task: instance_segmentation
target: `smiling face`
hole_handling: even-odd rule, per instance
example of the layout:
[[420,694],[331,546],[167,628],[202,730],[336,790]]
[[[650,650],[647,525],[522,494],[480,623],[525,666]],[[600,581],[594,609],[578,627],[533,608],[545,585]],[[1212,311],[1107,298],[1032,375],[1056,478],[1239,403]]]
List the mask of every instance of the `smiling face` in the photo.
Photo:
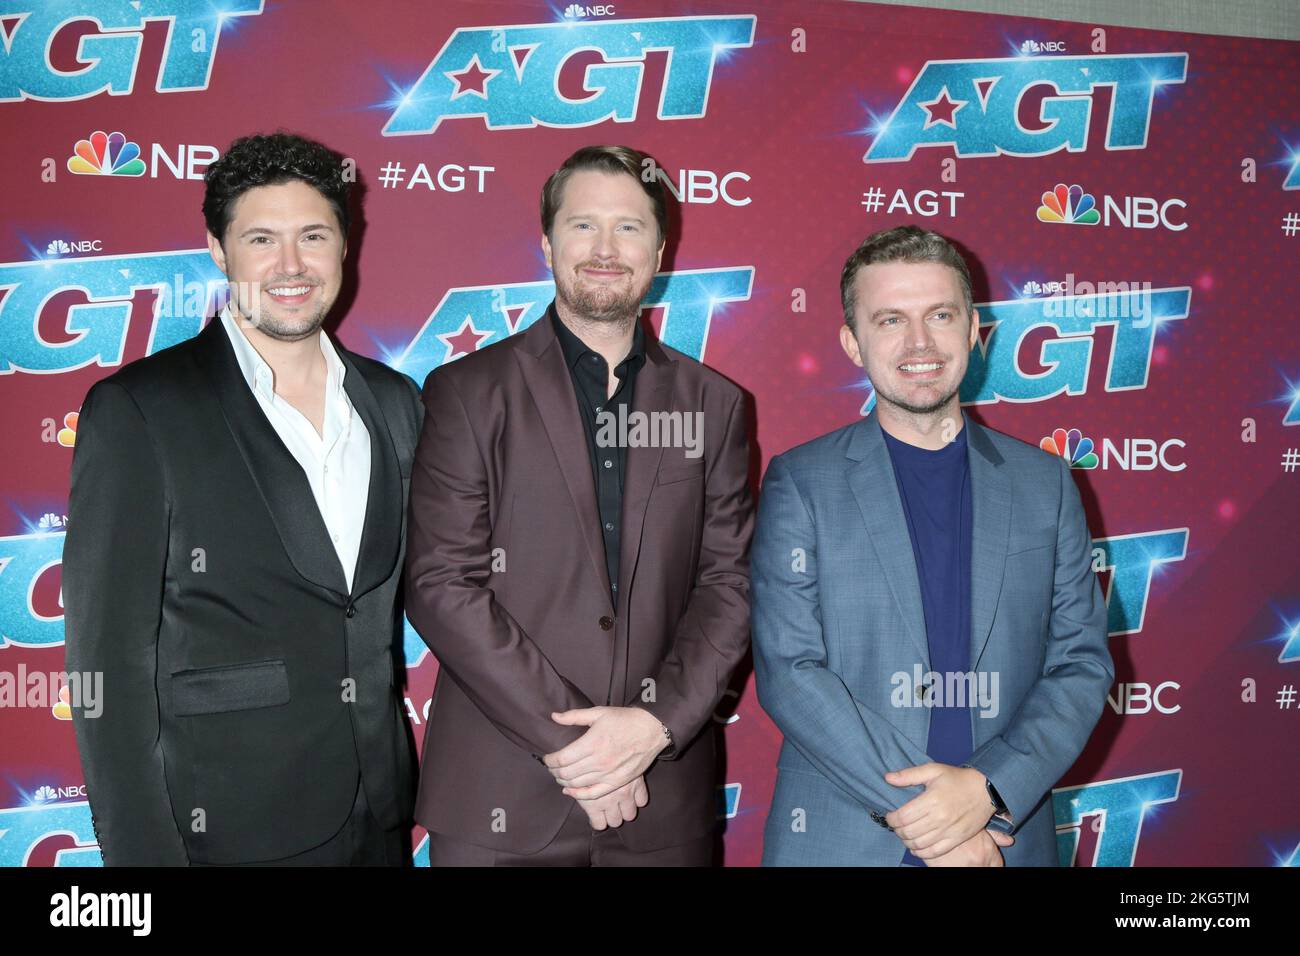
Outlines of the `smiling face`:
[[845,325],[841,330],[841,344],[854,363],[863,367],[875,390],[880,410],[888,416],[894,410],[921,416],[955,415],[959,411],[958,390],[978,335],[978,311],[973,309],[968,317],[959,277],[952,267],[938,263],[885,262],[860,267],[855,277],[854,330]]
[[284,341],[295,341],[316,334],[340,291],[346,242],[332,206],[321,193],[303,181],[293,180],[284,183],[255,187],[244,192],[235,202],[223,242],[208,234],[210,254],[231,283],[232,307],[266,335]]
[[555,278],[557,303],[583,319],[596,322],[623,321],[637,314],[662,260],[663,247],[650,199],[632,176],[593,170],[575,171],[564,185],[563,199],[555,215],[550,235],[542,237],[542,249]]

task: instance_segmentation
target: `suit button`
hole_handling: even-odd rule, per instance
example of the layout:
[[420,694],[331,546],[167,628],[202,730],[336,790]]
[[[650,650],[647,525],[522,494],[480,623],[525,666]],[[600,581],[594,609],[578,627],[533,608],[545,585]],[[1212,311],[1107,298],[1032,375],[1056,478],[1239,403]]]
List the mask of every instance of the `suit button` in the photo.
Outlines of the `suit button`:
[[601,617],[599,620],[599,625],[601,629],[607,631],[612,629],[614,625],[614,619],[607,615]]
[[884,816],[872,810],[870,814],[871,819],[882,827],[887,829],[891,829],[888,824]]
[[354,617],[356,612],[355,605],[349,604],[345,612],[345,616],[350,619]]

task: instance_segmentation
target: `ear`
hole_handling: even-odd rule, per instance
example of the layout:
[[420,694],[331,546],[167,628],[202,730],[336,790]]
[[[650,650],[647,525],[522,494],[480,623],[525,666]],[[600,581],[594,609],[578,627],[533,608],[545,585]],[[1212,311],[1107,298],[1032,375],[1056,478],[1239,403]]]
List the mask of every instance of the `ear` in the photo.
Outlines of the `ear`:
[[544,233],[541,239],[541,247],[544,254],[545,260],[548,268],[553,270],[552,253],[551,245],[547,236]]
[[661,240],[657,251],[655,272],[658,273],[661,267],[663,254],[666,246],[666,241]]
[[980,321],[978,309],[972,308],[970,318],[970,337],[969,345],[972,350],[978,342],[979,336],[978,330]]
[[845,353],[857,367],[864,367],[859,345],[853,330],[846,324],[840,328],[840,343]]
[[210,256],[220,271],[224,274],[228,275],[226,265],[226,259],[224,251],[219,240],[212,234],[209,231],[206,235]]

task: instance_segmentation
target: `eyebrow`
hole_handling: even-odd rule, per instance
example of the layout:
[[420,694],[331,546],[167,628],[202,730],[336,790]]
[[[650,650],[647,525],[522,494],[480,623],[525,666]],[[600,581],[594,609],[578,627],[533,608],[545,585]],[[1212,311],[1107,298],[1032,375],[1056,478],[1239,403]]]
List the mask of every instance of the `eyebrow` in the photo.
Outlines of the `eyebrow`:
[[[888,307],[874,311],[870,316],[869,321],[875,321],[879,318],[889,315],[900,315],[904,314],[904,310],[897,308]],[[938,303],[932,305],[925,310],[925,314],[940,310],[959,311],[958,306],[952,302],[945,301]]]
[[[255,234],[276,235],[276,231],[266,227],[256,226],[258,227],[251,227],[240,234],[239,238],[243,238]],[[316,231],[333,231],[333,227],[322,223],[317,223],[304,226],[298,231],[301,233]]]
[[[595,215],[590,213],[575,213],[565,217],[564,222],[568,223],[578,219],[588,219],[595,218]],[[618,216],[618,220],[622,222],[629,222],[644,225],[646,220],[636,216]]]

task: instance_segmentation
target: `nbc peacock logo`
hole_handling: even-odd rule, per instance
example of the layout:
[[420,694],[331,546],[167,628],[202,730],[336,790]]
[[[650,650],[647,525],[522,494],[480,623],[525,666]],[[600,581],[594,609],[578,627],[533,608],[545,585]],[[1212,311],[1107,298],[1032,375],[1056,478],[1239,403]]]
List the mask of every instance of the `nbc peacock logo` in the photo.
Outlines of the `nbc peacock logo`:
[[57,441],[60,446],[71,448],[75,446],[79,416],[79,412],[71,412],[64,415],[64,427],[57,432]]
[[57,701],[52,708],[53,715],[56,719],[68,721],[72,720],[72,714],[69,690],[67,684],[60,688]]
[[1098,224],[1101,218],[1093,195],[1084,192],[1081,186],[1058,183],[1052,191],[1043,193],[1036,217],[1042,222],[1071,224],[1094,225]]
[[1098,455],[1093,451],[1094,443],[1092,439],[1084,437],[1079,429],[1075,428],[1070,429],[1056,428],[1051,436],[1043,438],[1040,442],[1040,449],[1063,458],[1071,468],[1086,469],[1095,469],[1099,463]]
[[145,175],[146,167],[140,156],[141,152],[138,144],[130,141],[119,131],[108,133],[96,130],[86,139],[79,140],[74,147],[74,154],[67,160],[67,167],[73,174],[90,175],[102,175],[139,177]]

